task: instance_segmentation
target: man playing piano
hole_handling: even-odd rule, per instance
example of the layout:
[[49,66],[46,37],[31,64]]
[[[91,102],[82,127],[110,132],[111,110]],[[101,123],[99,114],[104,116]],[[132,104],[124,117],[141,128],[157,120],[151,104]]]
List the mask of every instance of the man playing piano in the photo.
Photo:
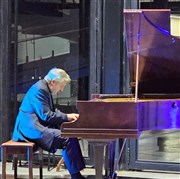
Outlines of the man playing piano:
[[70,78],[68,74],[64,70],[56,68],[52,68],[45,77],[34,84],[28,91],[25,96],[19,109],[19,112],[17,116],[15,125],[12,139],[15,141],[29,141],[33,142],[44,150],[51,152],[54,152],[58,149],[62,149],[62,155],[65,162],[67,168],[70,174],[72,179],[84,179],[80,172],[85,166],[80,147],[77,138],[67,138],[61,137],[60,125],[64,122],[78,120],[79,114],[74,113],[66,114],[55,108],[53,102],[52,95],[57,93],[63,90],[66,84],[70,82]]

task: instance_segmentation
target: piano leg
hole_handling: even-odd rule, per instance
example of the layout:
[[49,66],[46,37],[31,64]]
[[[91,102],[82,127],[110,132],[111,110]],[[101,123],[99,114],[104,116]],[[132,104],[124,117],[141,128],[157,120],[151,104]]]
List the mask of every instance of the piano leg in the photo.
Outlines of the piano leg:
[[[105,175],[104,179],[111,179],[111,177],[114,173],[114,166],[115,148],[115,140],[97,140],[93,139],[95,140],[89,140],[87,141],[93,145],[94,152],[94,156],[95,172],[95,179],[102,179],[103,177],[103,165],[104,163]],[[105,159],[104,156],[104,150],[105,152]]]
[[[95,173],[95,179],[102,179],[103,177],[103,165],[104,163],[105,174],[105,178],[110,178],[108,177],[107,177],[109,173],[108,171],[109,169],[108,163],[109,157],[108,159],[109,154],[109,150],[106,149],[109,149],[109,145],[112,140],[106,139],[105,140],[99,139],[88,139],[89,145],[90,143],[93,147],[94,151],[94,157]],[[105,159],[104,156],[104,150],[105,152]],[[105,160],[105,164],[104,162]]]
[[109,149],[109,145],[106,145],[105,148],[105,159],[104,166],[105,172],[105,176],[109,176],[109,156],[110,150]]
[[104,152],[104,145],[99,144],[101,145],[95,144],[97,145],[94,145],[95,160],[95,179],[102,179],[103,176],[102,171],[103,162],[104,154],[103,156]]
[[115,140],[114,140],[110,142],[108,148],[109,146],[109,176],[112,176],[114,171],[114,167],[115,153],[115,144],[116,144]]

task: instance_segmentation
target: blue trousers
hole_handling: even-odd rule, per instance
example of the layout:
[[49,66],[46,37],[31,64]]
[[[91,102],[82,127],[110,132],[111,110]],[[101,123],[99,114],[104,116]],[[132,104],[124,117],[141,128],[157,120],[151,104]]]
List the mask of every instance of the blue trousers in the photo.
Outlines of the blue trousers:
[[76,173],[85,168],[85,165],[83,157],[81,151],[78,139],[76,138],[67,138],[61,137],[61,135],[60,130],[56,129],[52,129],[52,131],[54,134],[54,139],[51,148],[51,150],[62,149],[62,155],[65,163],[68,170],[71,175]]

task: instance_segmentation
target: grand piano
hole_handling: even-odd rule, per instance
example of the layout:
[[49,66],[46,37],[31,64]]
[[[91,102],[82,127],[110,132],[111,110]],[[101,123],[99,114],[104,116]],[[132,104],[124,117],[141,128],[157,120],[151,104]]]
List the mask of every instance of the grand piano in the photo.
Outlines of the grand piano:
[[[80,116],[77,121],[62,124],[61,128],[62,136],[84,138],[90,140],[95,140],[98,144],[102,141],[111,140],[118,138],[137,138],[143,134],[151,135],[155,132],[166,132],[180,129],[180,113],[179,109],[180,105],[180,57],[179,53],[180,49],[180,39],[170,34],[170,10],[139,10],[124,10],[125,33],[127,45],[127,50],[131,93],[129,94],[93,94],[91,100],[85,101],[77,101],[77,106]],[[97,171],[96,178],[99,179],[103,177]],[[97,166],[96,170],[101,172]]]

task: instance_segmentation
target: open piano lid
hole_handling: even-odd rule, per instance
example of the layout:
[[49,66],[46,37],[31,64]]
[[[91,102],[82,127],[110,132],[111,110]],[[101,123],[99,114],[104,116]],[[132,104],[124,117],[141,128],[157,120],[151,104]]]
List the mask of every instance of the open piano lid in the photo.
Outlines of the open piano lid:
[[147,95],[164,96],[174,97],[172,96],[180,97],[180,45],[180,37],[175,37],[170,34],[170,10],[166,9],[164,10],[160,9],[152,10],[134,10],[124,10],[125,25],[125,29],[127,44],[127,49],[129,62],[130,76],[130,85],[132,90],[135,94],[135,98],[136,98],[145,94]]

